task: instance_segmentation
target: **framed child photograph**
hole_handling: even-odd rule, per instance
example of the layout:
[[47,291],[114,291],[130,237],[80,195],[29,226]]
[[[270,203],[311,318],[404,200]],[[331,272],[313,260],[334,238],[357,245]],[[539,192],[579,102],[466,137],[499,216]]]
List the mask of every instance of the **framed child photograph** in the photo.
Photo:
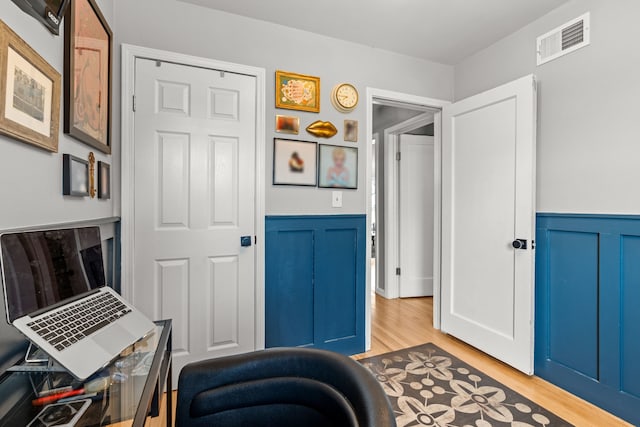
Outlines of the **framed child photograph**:
[[324,188],[332,188],[357,189],[357,180],[358,174],[357,170],[358,160],[358,149],[353,147],[349,147],[330,145],[319,145],[319,160],[318,175],[319,187]]
[[274,138],[273,184],[278,185],[317,186],[317,144],[314,142]]

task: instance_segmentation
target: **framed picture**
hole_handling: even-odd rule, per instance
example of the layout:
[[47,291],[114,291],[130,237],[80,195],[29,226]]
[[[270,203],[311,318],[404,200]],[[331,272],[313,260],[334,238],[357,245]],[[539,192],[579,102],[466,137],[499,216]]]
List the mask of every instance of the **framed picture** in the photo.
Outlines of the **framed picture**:
[[280,133],[299,134],[299,125],[300,121],[299,117],[292,116],[276,115],[276,120],[275,131]]
[[344,142],[358,142],[358,121],[354,120],[344,120]]
[[82,197],[89,196],[89,161],[67,154],[63,154],[63,195]]
[[353,147],[348,147],[329,145],[319,145],[319,160],[318,175],[319,187],[324,188],[334,188],[357,189],[357,181],[358,173],[357,169],[358,161],[358,149]]
[[64,131],[79,140],[105,153],[111,153],[111,101],[112,33],[95,0],[72,0],[65,19],[65,44],[64,67],[65,100],[64,109]]
[[273,185],[317,186],[317,146],[316,142],[300,141],[275,138],[274,140]]
[[0,132],[21,141],[29,143],[53,152],[58,152],[58,146],[61,78],[59,73],[39,55],[0,19]]
[[110,199],[110,165],[102,161],[98,161],[98,198],[103,199]]
[[276,92],[275,96],[276,102],[276,108],[289,109],[319,113],[320,109],[320,78],[316,77],[286,72],[277,70],[276,73],[276,80],[275,84]]

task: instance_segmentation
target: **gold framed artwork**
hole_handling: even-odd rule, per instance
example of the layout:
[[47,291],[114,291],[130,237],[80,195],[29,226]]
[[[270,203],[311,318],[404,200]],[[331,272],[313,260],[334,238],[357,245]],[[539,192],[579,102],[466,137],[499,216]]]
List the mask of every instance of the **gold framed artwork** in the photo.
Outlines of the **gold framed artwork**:
[[300,121],[299,117],[291,116],[280,115],[276,115],[275,131],[279,133],[296,134],[296,136],[299,132],[299,127]]
[[276,108],[289,109],[319,113],[320,109],[320,78],[277,70],[275,86],[276,90],[275,96],[276,102]]
[[344,120],[344,142],[358,142],[358,120]]
[[58,152],[58,143],[60,108],[60,95],[61,75],[0,19],[0,132],[21,141],[29,143],[53,152]]
[[105,153],[111,153],[111,123],[112,33],[95,0],[72,0],[65,19],[65,51],[64,68],[65,82],[64,131],[79,140]]

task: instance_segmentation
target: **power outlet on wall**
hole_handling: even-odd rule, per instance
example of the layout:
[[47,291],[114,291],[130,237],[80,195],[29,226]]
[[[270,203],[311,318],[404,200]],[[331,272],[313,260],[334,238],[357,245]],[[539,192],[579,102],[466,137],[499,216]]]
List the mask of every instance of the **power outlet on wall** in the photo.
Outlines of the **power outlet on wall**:
[[342,191],[333,191],[332,194],[332,207],[337,208],[341,208],[342,206]]

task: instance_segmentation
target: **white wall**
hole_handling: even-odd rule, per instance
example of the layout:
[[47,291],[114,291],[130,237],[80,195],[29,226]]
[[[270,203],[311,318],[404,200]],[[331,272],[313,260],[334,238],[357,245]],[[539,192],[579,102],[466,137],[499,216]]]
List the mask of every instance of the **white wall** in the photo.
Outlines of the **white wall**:
[[[137,45],[265,68],[267,72],[266,142],[267,149],[266,186],[266,214],[282,214],[365,213],[365,198],[368,185],[365,181],[365,154],[366,86],[443,99],[451,99],[453,86],[453,68],[294,29],[225,13],[173,0],[114,0],[116,21],[116,42]],[[301,132],[299,136],[279,135],[285,138],[319,141],[341,145],[353,144],[343,142],[342,130],[344,118],[359,120],[359,168],[358,190],[344,190],[342,209],[331,208],[331,190],[272,186],[272,159],[274,131],[275,114],[298,115],[301,119]],[[276,69],[313,75],[321,77],[321,114],[274,109],[274,82]],[[344,81],[354,83],[360,92],[361,103],[352,114],[339,114],[331,105],[329,97],[333,85]],[[315,120],[328,120],[334,123],[341,133],[329,140],[318,140],[303,130]],[[119,85],[115,85],[114,100],[118,102]],[[113,124],[119,126],[119,119]]]
[[[640,50],[637,45],[640,40],[640,2],[633,0],[602,1],[598,0],[573,0],[483,51],[467,59],[455,67],[455,99],[460,99],[531,73],[537,74],[539,82],[538,145],[538,212],[612,213],[640,214],[640,166],[640,103],[638,99],[640,92]],[[535,49],[536,37],[586,12],[591,10],[591,45],[540,67],[535,66]]]
[[[118,215],[114,210],[114,199],[120,196],[117,188],[112,189],[112,199],[107,201],[97,199],[62,197],[62,153],[68,153],[86,159],[90,151],[94,151],[96,159],[112,164],[112,168],[119,170],[118,158],[104,155],[63,133],[63,95],[62,93],[60,107],[60,125],[59,152],[54,154],[19,141],[0,135],[0,230],[20,227],[96,219]],[[64,40],[62,26],[60,36],[54,36],[40,23],[7,0],[3,4],[0,13],[0,18],[33,48],[61,74],[63,73]],[[113,17],[113,2],[108,0],[97,0],[105,17],[112,27]],[[113,145],[119,145],[118,134],[113,137]]]

